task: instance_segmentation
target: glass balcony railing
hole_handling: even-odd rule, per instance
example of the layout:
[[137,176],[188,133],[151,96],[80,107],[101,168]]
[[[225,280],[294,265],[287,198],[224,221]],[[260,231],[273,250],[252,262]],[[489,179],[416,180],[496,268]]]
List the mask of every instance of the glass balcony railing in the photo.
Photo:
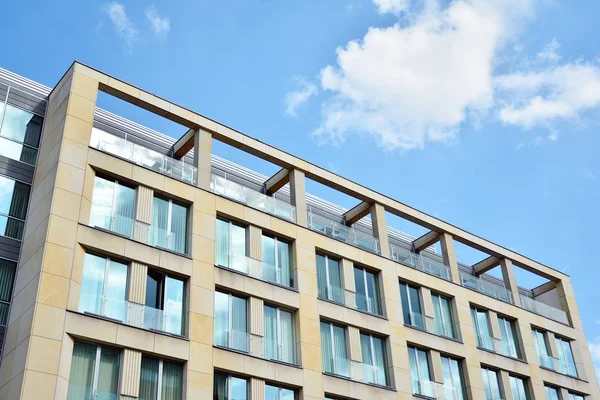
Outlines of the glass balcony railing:
[[515,344],[487,335],[478,334],[479,347],[505,356],[514,358],[518,358],[518,353]]
[[572,367],[566,362],[558,358],[553,357],[549,355],[538,355],[538,359],[542,367],[549,369],[562,374],[574,377],[578,377],[576,369]]
[[230,330],[221,331],[219,332],[215,331],[214,335],[215,345],[243,352],[248,353],[254,344],[250,340],[255,340],[256,336],[252,335],[245,331],[232,329]]
[[384,368],[380,366],[364,363],[360,363],[362,371],[362,382],[373,384],[381,386],[389,386],[388,384],[386,372]]
[[296,350],[295,343],[288,343],[286,346],[286,343],[277,341],[277,340],[261,337],[263,345],[263,352],[261,357],[268,360],[273,360],[295,365],[297,365]]
[[378,315],[382,315],[381,308],[377,299],[367,296],[363,294],[345,290],[345,305],[352,308],[365,312],[372,314]]
[[350,359],[343,357],[331,357],[328,361],[322,360],[327,364],[323,366],[324,372],[348,378],[352,378]]
[[508,303],[514,304],[512,293],[504,287],[494,283],[486,281],[478,277],[467,274],[463,272],[460,272],[460,277],[461,285],[472,290],[477,291],[488,296],[495,298]]
[[125,139],[115,136],[96,128],[93,128],[91,137],[90,146],[96,149],[116,156],[127,160],[141,166],[170,177],[192,185],[197,185],[197,170],[193,165],[185,164],[184,160],[177,160],[157,152],[133,143],[129,142]]
[[102,218],[92,215],[90,219],[90,224],[94,224],[94,227],[109,231],[129,238],[133,238],[133,231],[135,223],[135,219],[125,216],[116,214],[111,216],[105,216]]
[[291,277],[289,279],[283,278],[291,275],[291,271],[284,272],[281,266],[277,267],[268,263],[245,256],[235,255],[231,255],[229,261],[229,265],[218,265],[221,267],[238,272],[263,281],[289,287],[293,287],[293,281]]
[[325,235],[362,249],[376,254],[380,254],[379,241],[373,236],[329,219],[323,216],[313,213],[309,208],[308,213],[308,225],[310,229],[325,234]]
[[415,328],[440,336],[451,338],[455,338],[455,334],[456,328],[451,325],[439,323],[436,323],[435,319],[433,318],[419,313],[411,312],[409,321],[405,321],[406,324]]
[[541,302],[523,295],[520,295],[521,304],[522,308],[555,321],[559,322],[566,325],[569,325],[568,317],[566,312],[557,308],[553,307]]
[[444,385],[444,384],[427,380],[421,380],[419,381],[414,381],[412,382],[414,394],[427,397],[438,400],[457,400],[462,399],[461,390],[449,385]]
[[346,296],[345,289],[338,286],[330,285],[320,285],[319,292],[319,298],[332,301],[340,304],[345,305],[346,303]]
[[210,190],[214,193],[231,199],[247,205],[248,206],[295,223],[296,221],[296,209],[293,205],[281,200],[267,195],[233,181],[227,179],[227,177],[211,173]]
[[441,278],[447,280],[451,280],[450,273],[450,268],[441,262],[428,257],[421,253],[416,253],[398,246],[390,245],[390,255],[393,260],[415,269]]
[[384,367],[369,364],[351,360],[349,358],[341,357],[333,357],[327,361],[327,365],[324,365],[324,372],[348,378],[356,381],[383,386],[389,386],[386,372]]
[[183,336],[183,316],[180,311],[160,310],[137,303],[127,301],[123,299],[105,298],[99,298],[93,293],[82,293],[80,299],[79,312],[93,314],[119,321],[128,325],[147,330],[164,332],[180,336]]

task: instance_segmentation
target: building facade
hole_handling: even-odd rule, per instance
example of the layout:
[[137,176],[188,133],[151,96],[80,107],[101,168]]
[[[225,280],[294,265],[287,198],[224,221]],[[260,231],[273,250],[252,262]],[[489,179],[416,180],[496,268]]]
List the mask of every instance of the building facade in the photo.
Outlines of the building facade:
[[[479,237],[76,61],[52,89],[0,69],[0,322],[3,341],[0,375],[0,399],[236,399],[448,399],[561,400],[600,399],[600,392],[569,276]],[[96,107],[99,91],[183,125],[185,133],[178,141]],[[281,167],[279,172],[268,178],[211,154],[215,139]],[[349,211],[306,193],[307,178],[357,199],[358,205]],[[415,239],[387,226],[386,216],[394,215],[426,228],[428,233]],[[479,264],[459,264],[454,247],[457,242],[488,254]],[[518,286],[514,269],[522,268],[548,281],[532,290]],[[498,266],[503,279],[485,274]]]

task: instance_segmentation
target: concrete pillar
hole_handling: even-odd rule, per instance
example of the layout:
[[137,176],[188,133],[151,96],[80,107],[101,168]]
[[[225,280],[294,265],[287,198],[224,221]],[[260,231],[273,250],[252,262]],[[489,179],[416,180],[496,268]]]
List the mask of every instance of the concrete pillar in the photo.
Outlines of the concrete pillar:
[[492,334],[492,337],[497,339],[501,339],[501,337],[498,318],[497,314],[495,311],[489,310],[488,313],[488,317],[490,326],[490,330]]
[[453,238],[449,233],[444,232],[440,234],[440,243],[442,251],[443,259],[443,263],[449,267],[451,276],[453,282],[460,284],[460,278],[458,264],[455,251],[454,245]]
[[197,169],[198,176],[197,177],[197,186],[205,190],[210,190],[211,166],[212,142],[212,134],[209,132],[202,129],[199,129],[194,136],[194,165]]
[[351,370],[351,375],[352,379],[360,381],[362,378],[362,351],[360,339],[360,332],[358,328],[352,326],[348,326],[347,330],[349,347],[350,352]]
[[140,304],[144,304],[146,296],[146,288],[147,274],[148,268],[147,266],[137,262],[131,262],[129,269],[129,283],[127,301],[134,302]]
[[354,267],[353,262],[347,259],[341,259],[341,266],[343,283],[343,287],[345,291],[345,304],[349,307],[356,308],[356,300],[354,295],[356,291],[354,275]]
[[387,226],[384,207],[381,204],[375,203],[370,206],[371,217],[373,232],[373,236],[379,240],[380,255],[389,259],[390,255],[389,242],[387,230]]
[[262,261],[262,229],[256,226],[250,225],[247,231],[247,247],[248,245],[247,253],[249,257],[258,260]]
[[431,318],[434,318],[434,312],[432,298],[430,289],[426,287],[421,287],[420,289],[420,293],[422,309],[424,316]]
[[511,260],[505,258],[500,261],[500,264],[505,286],[508,291],[510,291],[513,297],[514,304],[519,307],[521,306],[520,297],[517,284],[516,279],[514,272],[514,267]]
[[575,295],[573,291],[572,286],[568,277],[564,277],[560,280],[556,284],[559,300],[562,310],[566,311],[567,313],[570,325],[576,329],[583,331],[583,327],[581,321],[579,310],[576,302]]
[[293,168],[289,173],[290,197],[291,204],[296,207],[296,223],[301,226],[307,227],[307,215],[306,192],[306,180],[304,172]]
[[262,299],[251,297],[250,300],[250,310],[249,308],[250,316],[250,354],[259,357],[263,357],[263,350],[264,348],[262,340],[264,340],[264,303]]
[[264,380],[252,377],[251,379],[250,377],[250,400],[264,400],[265,398],[265,382]]
[[545,337],[547,341],[547,348],[550,356],[554,358],[559,358],[558,348],[557,347],[554,333],[549,331],[545,331]]
[[499,374],[500,381],[500,385],[503,397],[501,398],[504,400],[514,400],[510,384],[510,377],[508,372],[504,370],[500,370],[498,374]]
[[567,389],[563,388],[558,388],[560,400],[569,400],[569,392]]
[[137,187],[136,200],[136,213],[134,229],[134,239],[147,244],[149,237],[149,228],[152,222],[153,197],[154,193],[153,189],[140,185]]
[[140,379],[141,371],[141,362],[142,354],[140,351],[124,348],[122,354],[121,367],[120,369],[121,395],[130,397],[137,398],[139,394]]
[[444,380],[443,372],[441,360],[441,355],[438,351],[432,350],[429,353],[430,361],[431,365],[432,379],[435,382],[443,384]]

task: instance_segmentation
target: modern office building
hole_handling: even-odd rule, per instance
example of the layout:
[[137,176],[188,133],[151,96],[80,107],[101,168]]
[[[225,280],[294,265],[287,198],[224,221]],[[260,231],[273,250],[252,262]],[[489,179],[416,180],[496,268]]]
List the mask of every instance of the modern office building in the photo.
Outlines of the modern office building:
[[[200,399],[304,400],[343,399],[561,400],[600,399],[600,392],[569,276],[431,216],[76,61],[52,89],[0,69],[0,322],[3,338],[0,372],[0,399],[96,399],[193,400]],[[182,125],[181,138],[177,140],[96,107],[99,91]],[[222,142],[278,166],[279,171],[269,178],[211,154],[213,140]],[[357,206],[348,210],[306,193],[306,180],[312,180],[356,199]],[[427,233],[415,239],[387,225],[398,217],[425,228]],[[457,261],[455,246],[468,246],[485,254],[481,261],[471,266]],[[544,278],[544,284],[531,289],[517,285],[517,267]],[[502,280],[489,274],[492,269],[501,271]]]

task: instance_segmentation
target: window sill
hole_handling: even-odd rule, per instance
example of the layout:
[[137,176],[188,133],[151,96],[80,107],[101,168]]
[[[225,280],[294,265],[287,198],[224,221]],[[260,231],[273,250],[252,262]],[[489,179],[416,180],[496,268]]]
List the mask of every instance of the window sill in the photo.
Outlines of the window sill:
[[404,324],[405,327],[421,332],[437,337],[445,339],[461,344],[463,344],[463,342],[459,339],[441,335],[427,331],[427,330],[408,324]]
[[270,362],[298,369],[303,369],[302,366],[277,360],[268,359],[260,357],[253,355],[248,352],[227,347],[213,344],[214,348],[223,350],[235,353],[246,356],[263,361]]
[[394,392],[397,390],[390,386],[385,386],[372,383],[364,382],[360,381],[344,376],[326,372],[323,372],[323,375],[344,380],[361,384],[386,390]]
[[350,307],[342,303],[332,300],[319,297],[317,299],[325,302],[343,307],[347,309],[355,311],[360,313],[363,314],[381,319],[388,322],[388,318],[384,316],[377,314],[372,313],[358,309]]
[[268,284],[297,293],[299,292],[297,288],[293,287],[286,286],[275,282],[268,281],[258,278],[252,276],[248,274],[238,270],[224,266],[215,264],[215,267],[225,271],[231,272],[236,274]]

